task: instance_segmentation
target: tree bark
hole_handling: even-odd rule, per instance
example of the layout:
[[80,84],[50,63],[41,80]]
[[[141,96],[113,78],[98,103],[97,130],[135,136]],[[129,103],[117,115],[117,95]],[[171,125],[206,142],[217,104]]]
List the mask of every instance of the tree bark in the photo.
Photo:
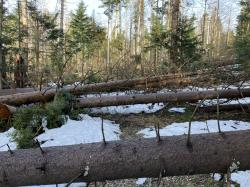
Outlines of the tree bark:
[[166,102],[168,103],[191,102],[196,102],[200,100],[207,99],[217,99],[218,94],[220,99],[221,98],[230,99],[236,98],[249,97],[250,95],[250,89],[243,89],[239,91],[238,89],[230,89],[228,90],[209,91],[185,92],[177,92],[161,93],[139,94],[120,96],[110,96],[95,98],[97,97],[89,98],[82,98],[77,100],[76,107],[82,107],[86,108],[97,107],[113,106],[124,105],[143,104],[154,103]]
[[[250,110],[250,103],[248,104],[234,104],[220,105],[219,108],[220,111],[242,111],[249,112]],[[208,112],[216,112],[217,110],[217,105],[211,105],[213,106],[209,106],[201,107],[200,106],[199,111]]]
[[[0,41],[0,90],[2,90],[3,86],[2,77],[3,79],[3,67],[4,69],[3,64],[3,48],[2,41]],[[3,20],[4,12],[3,8],[4,10],[3,3],[4,3],[3,0],[1,0],[0,3],[0,39],[2,39],[3,25]]]
[[89,182],[109,180],[135,178],[148,177],[171,176],[187,175],[217,173],[226,173],[228,168],[235,162],[240,162],[239,170],[245,170],[250,169],[250,161],[249,157],[250,151],[250,131],[229,132],[220,134],[217,133],[209,134],[192,135],[192,148],[186,146],[187,135],[178,136],[164,137],[159,143],[156,138],[149,139],[131,140],[107,142],[107,144],[101,143],[97,143],[58,147],[43,148],[44,154],[39,149],[17,150],[12,153],[8,152],[0,152],[0,186],[15,186],[38,185],[67,183],[73,179],[77,179],[73,182]]
[[[70,93],[74,95],[80,95],[88,93],[96,93],[103,92],[118,91],[135,89],[139,89],[156,88],[172,85],[179,85],[185,86],[183,85],[188,85],[192,82],[192,78],[179,78],[186,75],[176,74],[176,80],[173,79],[174,75],[170,75],[148,78],[125,80],[112,81],[105,83],[89,84],[81,86],[76,87],[72,86],[64,88],[63,90]],[[46,88],[40,92],[39,91],[35,92],[19,94],[8,95],[4,96],[0,96],[0,103],[3,103],[15,106],[19,106],[23,104],[27,104],[39,102],[47,102],[52,100],[55,95],[57,91],[56,89],[50,89]],[[29,89],[26,90],[29,91]]]

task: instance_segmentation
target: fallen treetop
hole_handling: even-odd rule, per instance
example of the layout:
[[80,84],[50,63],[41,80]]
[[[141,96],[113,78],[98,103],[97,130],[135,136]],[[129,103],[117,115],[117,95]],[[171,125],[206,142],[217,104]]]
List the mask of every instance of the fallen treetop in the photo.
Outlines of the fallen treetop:
[[0,152],[0,186],[15,186],[38,185],[67,183],[75,179],[75,182],[88,182],[109,180],[135,178],[147,177],[170,176],[216,173],[226,173],[228,168],[235,162],[240,162],[240,170],[245,170],[250,169],[250,131],[229,132],[222,134],[217,133],[209,134],[192,135],[192,148],[186,146],[186,135],[169,137],[162,137],[159,143],[156,138],[148,139],[108,142],[107,144],[101,143],[97,143],[78,145],[57,147],[43,148],[43,152],[39,149],[17,150],[12,153],[8,152]]
[[201,91],[179,92],[157,93],[143,94],[139,94],[119,96],[105,96],[101,97],[83,98],[78,99],[76,104],[74,105],[77,107],[86,107],[84,108],[99,107],[112,106],[125,105],[142,104],[155,103],[166,102],[170,103],[187,102],[194,102],[205,99],[217,99],[217,97],[221,98],[230,99],[235,98],[250,97],[250,89],[241,89],[243,90],[235,89],[230,89],[226,90],[222,90],[212,91],[213,90],[205,91]]
[[[192,83],[194,78],[179,78],[181,77],[185,77],[186,75],[177,74],[174,79],[174,73],[170,75],[160,76],[156,77],[127,80],[120,80],[108,82],[92,84],[73,86],[69,86],[62,89],[63,90],[70,93],[74,95],[80,95],[90,93],[96,93],[105,92],[118,91],[136,89],[141,89],[160,88],[166,86],[177,86],[175,85],[181,86],[188,85]],[[56,89],[50,89],[46,88],[41,91],[30,92],[26,93],[22,93],[10,95],[0,96],[0,103],[2,103],[15,106],[19,106],[23,104],[27,104],[39,102],[47,102],[52,100],[58,90]]]

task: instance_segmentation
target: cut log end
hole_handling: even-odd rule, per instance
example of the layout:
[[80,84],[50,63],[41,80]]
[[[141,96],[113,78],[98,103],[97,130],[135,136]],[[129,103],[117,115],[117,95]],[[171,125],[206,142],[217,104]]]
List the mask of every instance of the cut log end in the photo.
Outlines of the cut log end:
[[5,104],[0,104],[0,119],[6,120],[4,119],[9,119],[12,114],[16,111],[16,108]]

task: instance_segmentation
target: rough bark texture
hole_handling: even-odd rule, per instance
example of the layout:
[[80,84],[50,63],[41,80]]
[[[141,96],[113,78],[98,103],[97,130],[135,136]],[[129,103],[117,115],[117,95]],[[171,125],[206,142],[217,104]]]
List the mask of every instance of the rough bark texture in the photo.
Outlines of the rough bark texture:
[[249,97],[250,95],[250,89],[244,89],[240,90],[236,89],[231,89],[229,90],[208,91],[188,92],[176,92],[162,93],[140,94],[120,96],[109,96],[96,98],[82,98],[77,100],[76,107],[86,107],[84,108],[111,106],[125,105],[140,104],[156,103],[165,102],[173,103],[184,102],[195,102],[201,100],[205,99],[203,98],[210,99],[217,99],[218,94],[220,98],[224,98],[228,99],[235,98]]
[[[81,86],[76,87],[72,86],[64,88],[63,90],[75,95],[80,95],[88,93],[93,93],[106,92],[124,90],[154,88],[164,87],[165,86],[176,85],[181,86],[188,85],[194,80],[191,78],[179,78],[184,75],[177,74],[176,79],[172,79],[174,75],[170,75],[148,78],[138,79],[113,81],[105,83],[89,84]],[[19,106],[23,104],[27,104],[39,102],[47,102],[53,99],[53,98],[56,93],[57,89],[51,89],[45,92],[46,87],[43,91],[39,92],[32,92],[2,96],[0,96],[0,103],[3,103],[16,106]]]
[[186,146],[186,135],[169,137],[164,137],[161,142],[157,142],[157,139],[147,139],[109,142],[105,145],[102,143],[96,143],[81,145],[58,147],[44,148],[44,154],[38,149],[20,150],[14,151],[12,155],[8,152],[0,152],[0,186],[12,186],[52,184],[66,183],[75,178],[79,181],[98,181],[146,177],[158,177],[161,172],[163,176],[171,176],[201,174],[206,174],[214,172],[221,173],[225,173],[230,165],[235,161],[240,161],[240,170],[245,170],[250,169],[250,161],[249,157],[250,151],[250,131],[241,131],[237,132],[230,132],[222,134],[217,133],[213,134],[192,135],[192,149]]

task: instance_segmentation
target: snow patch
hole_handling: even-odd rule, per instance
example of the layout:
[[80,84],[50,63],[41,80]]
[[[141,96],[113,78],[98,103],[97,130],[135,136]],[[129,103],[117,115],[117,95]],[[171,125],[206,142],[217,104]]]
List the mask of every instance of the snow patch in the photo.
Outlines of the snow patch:
[[0,133],[0,151],[8,151],[8,150],[7,143],[12,151],[13,150],[17,148],[16,143],[11,140],[11,135],[15,130],[16,129],[12,128],[7,131],[3,133]]
[[[198,134],[207,133],[218,132],[218,129],[217,120],[209,120],[207,121],[196,121],[192,122],[192,126],[191,131],[192,134]],[[186,122],[182,123],[174,123],[162,129],[160,129],[160,135],[163,136],[171,136],[187,134],[188,130],[189,122]],[[250,128],[250,123],[248,122],[236,121],[230,120],[228,121],[220,121],[220,125],[221,129],[223,132],[232,131],[249,130]],[[146,128],[138,132],[137,134],[142,134],[144,138],[151,138],[156,137],[154,127],[150,127],[152,128]]]
[[249,187],[250,185],[250,171],[239,171],[235,173],[232,173],[231,178],[234,181],[239,184],[240,184],[240,187]]
[[[59,146],[66,145],[83,144],[97,142],[101,142],[103,138],[102,137],[101,124],[102,126],[102,119],[100,118],[93,118],[88,115],[81,115],[81,120],[77,121],[69,119],[68,120],[66,124],[59,128],[51,129],[48,130],[44,133],[40,135],[36,138],[39,142],[46,142],[41,145],[43,147]],[[103,120],[104,131],[105,137],[107,141],[117,140],[121,139],[119,137],[121,133],[119,126],[119,125],[114,123],[114,122],[107,120]]]
[[141,185],[145,184],[145,183],[147,179],[148,178],[139,178],[138,180],[137,178],[136,185]]
[[173,107],[175,108],[171,108],[167,111],[174,113],[185,113],[186,108],[179,108]]
[[164,108],[166,106],[162,103],[157,103],[159,104],[139,104],[133,105],[117,106],[105,107],[99,108],[95,108],[91,109],[91,112],[94,113],[100,113],[117,114],[128,114],[149,113],[154,113]]

